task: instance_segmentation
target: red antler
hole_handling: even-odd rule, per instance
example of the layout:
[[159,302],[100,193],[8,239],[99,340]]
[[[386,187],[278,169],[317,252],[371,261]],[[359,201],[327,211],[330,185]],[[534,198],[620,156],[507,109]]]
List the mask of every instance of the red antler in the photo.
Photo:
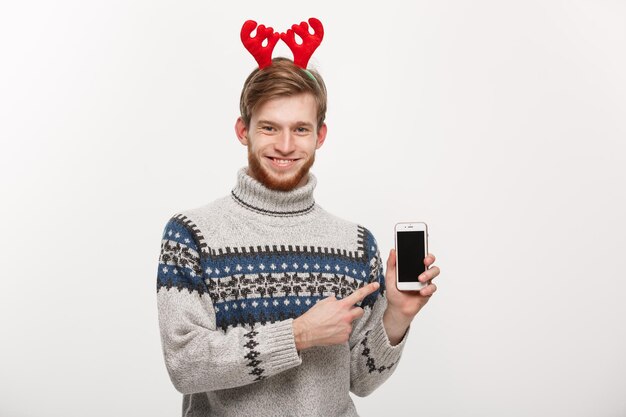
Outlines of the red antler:
[[[259,69],[263,69],[271,64],[271,55],[274,48],[279,39],[280,35],[273,30],[273,28],[262,25],[258,26],[256,35],[253,37],[250,36],[252,32],[258,24],[252,20],[247,20],[243,25],[241,31],[241,40],[246,49],[251,53],[259,65]],[[262,45],[267,38],[267,46]]]
[[[309,33],[309,25],[305,22],[301,22],[299,25],[295,24],[285,33],[281,33],[280,37],[289,47],[292,51],[294,56],[294,63],[305,70],[309,60],[315,50],[320,44],[323,38],[324,32],[322,23],[317,18],[309,18],[309,22],[315,33],[313,35]],[[295,38],[296,33],[303,41],[301,45],[297,44]]]

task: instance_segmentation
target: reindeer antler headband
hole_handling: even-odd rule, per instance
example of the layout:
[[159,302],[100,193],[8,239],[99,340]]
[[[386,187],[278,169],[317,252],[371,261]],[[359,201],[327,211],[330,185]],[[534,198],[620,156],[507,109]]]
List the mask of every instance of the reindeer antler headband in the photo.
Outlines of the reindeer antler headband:
[[[306,70],[307,65],[310,58],[323,39],[324,31],[322,23],[317,18],[310,18],[308,21],[314,31],[314,35],[309,33],[309,26],[305,21],[299,24],[295,24],[285,33],[280,33],[274,32],[273,28],[262,25],[257,26],[257,22],[248,19],[243,25],[241,31],[241,39],[244,46],[253,56],[259,65],[259,70],[271,65],[272,60],[271,55],[274,48],[279,39],[283,40],[291,50],[294,56],[294,63],[301,68]],[[295,38],[296,33],[302,40],[302,44],[297,44]],[[253,37],[249,36],[256,27],[258,33]],[[267,43],[264,47],[263,44],[267,39]]]

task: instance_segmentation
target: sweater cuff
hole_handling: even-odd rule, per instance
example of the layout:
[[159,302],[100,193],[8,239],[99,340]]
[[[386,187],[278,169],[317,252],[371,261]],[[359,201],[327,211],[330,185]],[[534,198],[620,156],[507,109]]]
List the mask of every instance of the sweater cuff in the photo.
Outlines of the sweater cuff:
[[368,332],[367,338],[369,347],[373,355],[376,355],[376,361],[381,365],[394,363],[397,363],[400,358],[403,349],[409,334],[410,326],[407,329],[401,340],[398,344],[392,346],[385,330],[381,317],[380,323]]
[[300,365],[302,361],[296,349],[295,338],[293,332],[293,318],[269,324],[267,326],[266,336],[263,344],[264,348],[262,354],[266,357],[265,364],[268,368],[268,374],[273,375],[293,367]]

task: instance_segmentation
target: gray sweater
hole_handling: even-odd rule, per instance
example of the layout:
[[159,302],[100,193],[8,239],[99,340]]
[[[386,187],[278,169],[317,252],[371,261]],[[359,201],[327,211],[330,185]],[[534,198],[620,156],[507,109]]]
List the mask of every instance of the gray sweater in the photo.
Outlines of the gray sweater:
[[[157,295],[160,331],[166,367],[175,388],[183,394],[183,416],[358,416],[349,391],[359,396],[368,395],[387,379],[397,366],[406,338],[394,347],[390,345],[382,323],[382,316],[387,304],[380,256],[374,237],[366,228],[333,216],[316,204],[312,196],[317,179],[310,173],[307,185],[288,192],[270,190],[249,176],[243,167],[238,173],[236,186],[230,195],[207,205],[175,214],[166,225],[162,241],[157,280]],[[380,281],[380,288],[360,303],[366,313],[353,323],[353,330],[348,342],[342,345],[296,350],[292,326],[293,319],[303,314],[316,302],[331,295],[341,299],[371,281]]]

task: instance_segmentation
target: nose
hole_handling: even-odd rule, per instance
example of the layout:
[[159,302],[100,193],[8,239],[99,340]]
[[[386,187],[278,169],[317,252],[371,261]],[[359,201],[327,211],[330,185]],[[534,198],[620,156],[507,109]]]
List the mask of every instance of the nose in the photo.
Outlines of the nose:
[[281,133],[277,138],[275,144],[275,149],[283,155],[287,155],[293,153],[295,150],[295,138],[290,131],[286,130]]

